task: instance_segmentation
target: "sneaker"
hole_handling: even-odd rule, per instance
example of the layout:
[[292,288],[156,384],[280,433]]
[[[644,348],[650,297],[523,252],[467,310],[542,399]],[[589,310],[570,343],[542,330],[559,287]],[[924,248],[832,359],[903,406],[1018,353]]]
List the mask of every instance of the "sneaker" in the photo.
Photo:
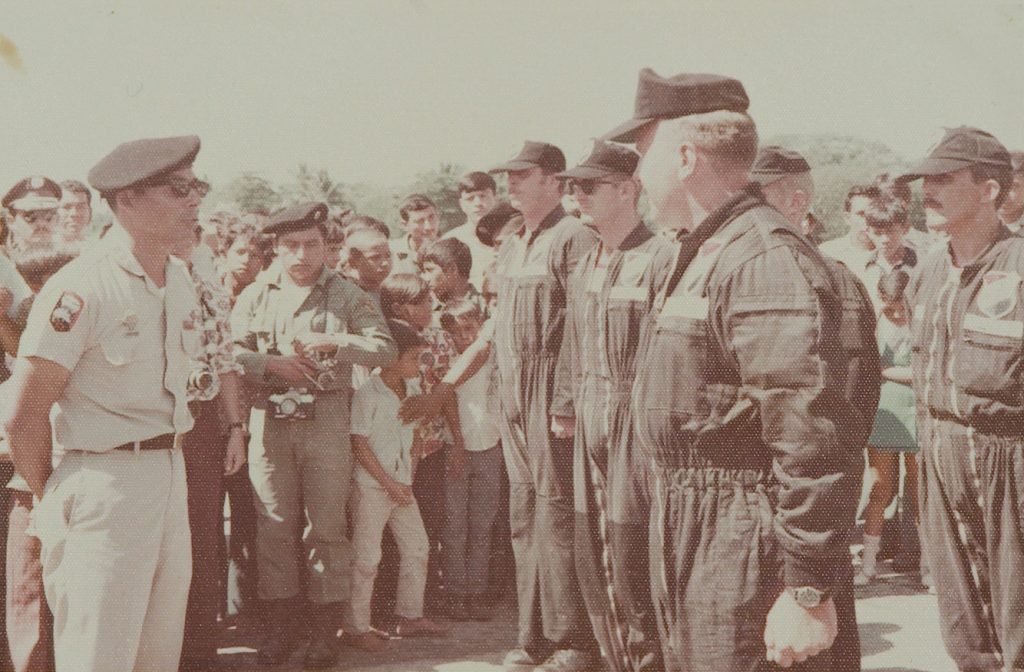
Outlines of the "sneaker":
[[600,659],[596,652],[570,649],[556,651],[542,664],[534,668],[534,672],[599,672],[601,668]]
[[532,672],[539,662],[524,649],[519,648],[509,651],[505,656],[502,664],[506,672]]

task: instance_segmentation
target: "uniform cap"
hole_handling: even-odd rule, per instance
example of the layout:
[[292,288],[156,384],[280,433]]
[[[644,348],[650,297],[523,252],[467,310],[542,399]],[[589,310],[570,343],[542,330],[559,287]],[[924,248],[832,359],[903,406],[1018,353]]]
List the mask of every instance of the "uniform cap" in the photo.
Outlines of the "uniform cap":
[[185,167],[191,166],[200,149],[200,139],[196,135],[137,140],[121,144],[97,163],[89,172],[88,179],[91,186],[102,193],[114,192],[166,173]]
[[19,211],[49,210],[58,208],[62,194],[62,190],[58,183],[46,177],[40,176],[31,176],[23,179],[16,183],[4,196],[0,202],[6,208]]
[[1010,153],[993,135],[976,128],[962,126],[947,130],[943,138],[913,170],[898,179],[905,181],[911,181],[927,176],[939,175],[953,172],[976,165],[984,165],[996,167],[1004,167],[1008,171],[1013,171]]
[[749,99],[741,82],[735,79],[713,74],[697,74],[683,73],[665,79],[649,68],[644,68],[639,74],[633,118],[623,123],[602,137],[603,140],[622,142],[635,142],[637,131],[654,121],[724,110],[743,112],[749,107]]
[[487,172],[492,173],[525,170],[535,167],[540,167],[548,173],[556,173],[565,170],[566,164],[563,152],[557,147],[548,143],[532,141],[526,141],[518,155],[506,162],[492,168]]
[[590,179],[597,179],[611,175],[619,175],[632,176],[636,169],[640,158],[638,153],[631,148],[621,145],[598,140],[594,144],[591,154],[578,165],[570,170],[557,174],[561,178],[571,178],[583,180]]
[[326,232],[326,226],[329,210],[326,204],[318,202],[307,202],[288,207],[274,214],[262,229],[263,233],[279,235],[303,230],[314,227],[319,227]]
[[750,180],[765,186],[788,176],[806,173],[812,169],[804,157],[798,152],[778,146],[771,145],[760,148],[750,171]]

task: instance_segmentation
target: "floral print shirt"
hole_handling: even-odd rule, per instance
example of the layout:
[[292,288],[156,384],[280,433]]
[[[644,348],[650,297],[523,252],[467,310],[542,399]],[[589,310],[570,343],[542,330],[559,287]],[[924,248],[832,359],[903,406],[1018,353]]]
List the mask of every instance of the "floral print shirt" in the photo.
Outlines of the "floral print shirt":
[[[199,359],[192,362],[193,370],[189,380],[188,393],[190,401],[207,401],[215,398],[220,390],[219,376],[231,372],[243,373],[243,369],[235,359],[230,329],[231,299],[228,293],[218,281],[210,279],[193,270],[192,278],[196,288],[200,309],[199,321],[202,350]],[[207,386],[197,385],[201,372],[209,373],[211,381]]]
[[[431,326],[422,331],[421,335],[428,344],[420,359],[420,385],[424,393],[429,393],[433,386],[441,382],[458,355],[454,341],[448,333],[439,328]],[[451,434],[443,417],[419,423],[416,432],[420,447],[418,455],[422,458],[440,450],[445,443],[451,443]]]

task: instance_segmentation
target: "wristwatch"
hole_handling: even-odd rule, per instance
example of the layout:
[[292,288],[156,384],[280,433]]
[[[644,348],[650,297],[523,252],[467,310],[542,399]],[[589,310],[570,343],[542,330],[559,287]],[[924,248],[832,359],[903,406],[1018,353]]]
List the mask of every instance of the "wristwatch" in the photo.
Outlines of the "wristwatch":
[[786,591],[793,597],[797,604],[804,608],[810,609],[818,606],[829,598],[829,593],[810,586],[804,586],[802,587],[786,587]]
[[236,421],[228,425],[229,432],[237,428],[241,430],[244,435],[248,433],[247,423],[240,421]]

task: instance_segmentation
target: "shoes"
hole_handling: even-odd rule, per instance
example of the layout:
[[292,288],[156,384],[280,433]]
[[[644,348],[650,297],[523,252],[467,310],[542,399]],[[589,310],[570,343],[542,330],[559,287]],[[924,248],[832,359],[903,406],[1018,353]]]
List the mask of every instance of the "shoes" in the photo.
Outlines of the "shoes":
[[294,617],[294,605],[293,600],[271,600],[268,609],[268,631],[260,645],[257,654],[257,661],[259,665],[274,666],[284,663],[290,656],[297,644],[297,638],[292,624]]
[[509,651],[506,655],[503,661],[503,667],[506,672],[532,672],[536,667],[540,661],[536,659],[524,649],[520,648]]
[[340,603],[329,603],[325,604],[313,604],[311,639],[304,656],[303,664],[306,669],[324,669],[334,666],[338,657],[338,620],[340,616]]
[[570,649],[556,650],[543,664],[534,667],[534,672],[598,672],[601,668],[600,658],[596,652]]
[[467,608],[467,598],[462,595],[451,595],[448,599],[445,606],[444,614],[448,619],[461,622],[470,620],[470,615]]
[[475,621],[489,621],[493,616],[491,604],[483,593],[478,595],[473,595],[468,598],[468,614],[469,618]]
[[374,654],[384,650],[387,646],[389,637],[386,633],[371,628],[370,630],[360,633],[344,634],[342,641],[346,644]]
[[449,634],[449,629],[445,626],[438,624],[427,618],[423,617],[412,619],[399,617],[395,630],[396,635],[403,638],[410,637],[426,637],[445,636]]

